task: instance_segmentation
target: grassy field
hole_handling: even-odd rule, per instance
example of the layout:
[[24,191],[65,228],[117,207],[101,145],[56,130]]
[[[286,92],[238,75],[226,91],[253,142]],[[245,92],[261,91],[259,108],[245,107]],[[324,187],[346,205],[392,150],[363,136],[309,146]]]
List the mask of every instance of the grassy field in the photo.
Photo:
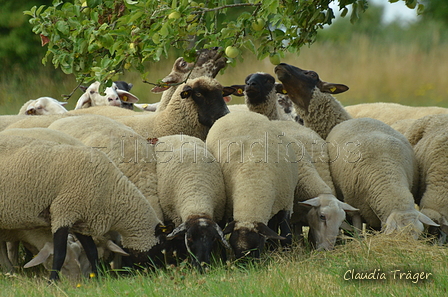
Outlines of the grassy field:
[[[434,105],[448,107],[448,90],[445,85],[448,74],[448,68],[443,61],[448,61],[448,45],[440,46],[435,46],[428,50],[428,44],[424,49],[419,43],[407,44],[373,42],[365,36],[353,37],[352,43],[335,44],[328,42],[315,43],[310,47],[304,47],[299,55],[289,55],[282,61],[302,68],[315,70],[324,81],[346,84],[350,87],[349,91],[336,97],[345,105],[375,101],[394,102],[416,106],[423,106]],[[16,114],[23,103],[30,99],[34,99],[43,96],[49,96],[61,100],[63,94],[69,94],[77,84],[73,77],[60,74],[50,74],[49,67],[42,67],[32,73],[25,73],[18,71],[0,76],[0,114]],[[243,84],[246,76],[251,73],[261,71],[273,74],[273,65],[266,59],[258,62],[250,53],[245,53],[243,62],[238,62],[235,67],[229,66],[223,73],[218,75],[217,79],[224,85]],[[149,92],[153,86],[143,83],[139,73],[129,73],[120,78],[134,84],[133,93],[139,97],[142,103],[159,101],[160,95]],[[168,74],[171,70],[174,58],[148,66],[149,73],[147,80],[154,83]],[[82,93],[78,90],[69,101],[68,109],[72,109]],[[234,103],[241,103],[243,99],[234,97]]]
[[[39,273],[33,277],[32,273],[0,276],[0,296],[446,296],[448,288],[448,269],[447,260],[448,252],[446,247],[434,246],[427,242],[410,240],[401,236],[394,237],[376,234],[361,240],[351,239],[345,244],[337,246],[335,250],[330,252],[308,251],[298,246],[287,252],[274,252],[265,254],[259,263],[246,265],[233,262],[211,269],[208,273],[200,274],[184,265],[154,272],[138,272],[131,276],[114,278],[110,276],[94,279],[78,281],[63,280],[55,285],[49,285],[46,279],[47,273]],[[361,275],[370,279],[358,280]]]

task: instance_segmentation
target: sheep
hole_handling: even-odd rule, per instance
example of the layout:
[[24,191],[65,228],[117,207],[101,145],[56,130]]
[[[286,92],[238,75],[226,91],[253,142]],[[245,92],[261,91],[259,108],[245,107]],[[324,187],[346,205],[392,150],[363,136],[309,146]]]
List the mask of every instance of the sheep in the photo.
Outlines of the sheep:
[[[51,231],[49,228],[37,228],[39,229],[27,230],[6,230],[4,229],[0,231],[0,236],[2,240],[13,242],[22,241],[25,247],[35,255],[33,259],[25,264],[24,268],[33,267],[42,263],[47,270],[51,270],[51,259],[50,257],[53,253],[53,239]],[[72,279],[79,278],[81,275],[82,269],[80,261],[82,254],[80,243],[75,241],[73,237],[69,235],[67,243],[67,254],[63,265],[61,268],[61,274]],[[11,262],[15,265],[17,265],[16,260]],[[6,257],[7,261],[12,259]]]
[[105,116],[95,115],[85,115],[83,116],[75,116],[63,118],[53,122],[48,127],[48,129],[63,132],[78,140],[85,145],[100,150],[106,154],[109,158],[123,173],[130,181],[134,183],[137,187],[150,202],[159,218],[163,221],[163,213],[159,206],[157,191],[156,157],[153,148],[148,140],[136,133],[130,128]]
[[158,194],[165,224],[173,223],[176,227],[167,238],[169,243],[180,239],[180,246],[176,247],[179,255],[186,248],[193,257],[193,265],[201,269],[203,263],[210,264],[210,257],[215,242],[221,242],[225,247],[230,248],[224,237],[221,227],[216,223],[222,221],[226,204],[226,197],[223,174],[218,163],[214,162],[214,158],[205,146],[204,142],[198,138],[185,135],[172,135],[158,138],[155,148],[157,159]]
[[[448,154],[447,145],[448,137],[446,131],[448,124],[448,115],[444,114],[426,116],[416,120],[409,128],[405,135],[409,140],[413,146],[419,169],[419,191],[415,198],[421,212],[440,225],[440,229],[446,234],[448,233],[448,211],[446,195],[447,183],[446,184]],[[437,233],[434,228],[430,228],[431,233]]]
[[294,120],[289,114],[285,114],[284,110],[280,105],[278,101],[278,89],[283,90],[282,86],[275,83],[274,77],[266,73],[259,72],[248,75],[245,80],[245,85],[231,85],[236,91],[233,95],[245,97],[245,102],[249,111],[257,112],[266,116],[271,120]]
[[148,111],[155,112],[159,104],[159,102],[155,102],[157,103],[151,103],[153,104],[148,103],[142,104],[134,104],[134,106],[144,111]]
[[12,123],[11,123],[2,130],[21,128],[44,128],[48,127],[51,123],[59,119],[64,118],[70,116],[67,112],[66,114],[56,115],[49,115],[32,117],[26,116],[22,117],[22,116],[16,121]]
[[[283,121],[279,120],[282,112],[278,104],[277,89],[279,85],[275,83],[275,78],[266,73],[256,73],[249,75],[246,79],[246,83],[244,92],[249,110],[257,112],[266,116],[272,120],[272,124],[278,128],[286,135],[293,138],[297,143],[293,147],[299,160],[299,181],[295,193],[294,211],[291,218],[291,223],[296,226],[294,234],[301,236],[302,232],[302,225],[309,225],[307,221],[311,222],[310,231],[313,236],[309,237],[314,247],[326,249],[332,249],[336,240],[340,227],[345,219],[345,212],[355,213],[356,209],[345,203],[337,200],[329,167],[329,159],[325,141],[316,133],[312,130],[290,120]],[[323,217],[327,219],[325,224],[320,223]],[[309,219],[305,219],[308,212]],[[242,87],[233,85],[238,89]],[[314,218],[310,217],[314,213]]]
[[81,243],[95,272],[97,265],[97,251],[91,236],[101,236],[110,230],[118,232],[122,237],[122,243],[135,261],[141,261],[154,251],[155,246],[160,243],[163,226],[149,203],[141,193],[110,161],[103,153],[87,147],[73,146],[27,137],[3,135],[0,140],[1,151],[9,153],[1,155],[0,197],[3,206],[0,210],[0,229],[52,228],[54,247],[54,257],[50,280],[57,280],[65,258],[68,233],[71,230]]
[[159,112],[133,116],[121,117],[114,117],[114,119],[130,127],[136,132],[146,138],[156,138],[168,135],[179,134],[184,134],[197,137],[204,140],[210,128],[217,119],[229,112],[225,103],[222,97],[235,90],[228,88],[223,88],[220,83],[211,78],[203,76],[186,82],[178,87],[165,110]]
[[197,59],[195,63],[185,61],[183,57],[177,59],[174,64],[171,72],[160,81],[165,85],[161,87],[155,87],[151,90],[156,93],[163,92],[162,96],[156,111],[163,111],[168,105],[179,84],[186,81],[188,79],[193,79],[204,76],[215,78],[219,71],[225,67],[227,59],[223,55],[222,47],[214,47],[210,49],[203,49],[197,52]]
[[138,102],[138,98],[134,95],[124,90],[119,89],[115,83],[112,83],[112,86],[105,89],[105,96],[100,95],[99,91],[100,87],[100,82],[96,81],[89,86],[85,91],[83,95],[79,98],[75,107],[75,110],[95,106],[113,106],[122,107],[122,101],[130,103]]
[[27,101],[21,108],[18,114],[21,115],[40,115],[61,114],[66,113],[67,109],[62,106],[67,104],[67,102],[61,102],[53,98],[47,97],[40,97],[40,98],[32,100]]
[[[206,141],[207,147],[216,158],[222,170],[226,187],[227,203],[227,220],[232,220],[224,229],[225,234],[231,233],[229,240],[235,255],[238,258],[242,257],[246,252],[250,252],[253,256],[258,257],[263,248],[266,238],[278,240],[284,240],[285,236],[280,236],[266,225],[270,219],[279,213],[283,213],[288,217],[293,208],[294,190],[298,180],[298,168],[294,160],[295,156],[293,150],[286,144],[294,141],[286,136],[282,136],[281,131],[272,126],[270,121],[264,116],[251,112],[241,112],[237,113],[230,113],[216,121],[210,130]],[[293,161],[288,160],[289,156]]]
[[27,118],[31,118],[31,117],[23,115],[0,115],[0,131],[4,130],[5,128],[14,123],[22,120]]
[[69,110],[66,114],[67,116],[76,115],[82,115],[91,114],[106,116],[111,117],[124,116],[128,116],[141,115],[141,113],[128,109],[115,106],[92,106],[94,107],[85,108],[74,110]]
[[298,113],[303,117],[305,125],[313,127],[321,136],[326,138],[330,159],[330,169],[337,194],[347,203],[359,209],[361,216],[371,228],[380,229],[388,234],[401,230],[410,225],[410,234],[416,239],[423,229],[422,223],[430,225],[436,225],[432,220],[414,208],[414,201],[413,194],[416,190],[417,166],[411,145],[403,135],[386,124],[378,120],[368,118],[352,119],[337,100],[328,93],[337,93],[348,89],[347,86],[322,82],[316,73],[285,64],[278,64],[275,69],[276,74],[291,98],[298,108]]
[[369,117],[377,119],[387,124],[391,125],[395,122],[406,119],[418,119],[427,115],[438,114],[448,114],[448,109],[446,108],[434,106],[408,106],[396,103],[378,102],[373,103],[366,103],[349,106],[344,107],[353,118]]
[[[112,86],[114,87],[115,85],[117,93],[122,92],[118,90],[121,90],[126,92],[130,92],[130,91],[133,86],[133,84],[132,83],[128,83],[124,81],[115,81]],[[128,97],[122,96],[121,101],[121,107],[127,109],[133,110],[134,108],[134,103],[132,102],[127,102]]]

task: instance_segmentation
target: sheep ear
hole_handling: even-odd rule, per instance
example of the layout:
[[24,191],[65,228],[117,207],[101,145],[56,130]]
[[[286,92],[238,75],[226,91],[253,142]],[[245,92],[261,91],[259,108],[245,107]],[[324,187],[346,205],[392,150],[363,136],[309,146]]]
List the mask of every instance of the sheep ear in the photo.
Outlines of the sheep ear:
[[421,214],[420,212],[418,217],[420,222],[422,222],[424,224],[431,226],[439,227],[440,225],[436,223],[431,219],[429,217],[422,213]]
[[155,235],[158,236],[159,236],[163,234],[170,234],[173,230],[174,228],[174,224],[170,223],[170,224],[163,225],[159,223],[156,227],[155,230]]
[[185,222],[183,222],[171,232],[171,233],[167,235],[167,239],[172,239],[180,235],[182,235],[186,233],[187,229]]
[[185,86],[180,94],[182,99],[185,99],[191,96],[192,92],[192,88],[191,87],[187,85],[188,86]]
[[235,221],[233,221],[228,224],[227,225],[224,229],[223,232],[223,234],[229,234],[233,232],[234,230],[235,225]]
[[134,95],[133,94],[123,90],[117,89],[116,91],[118,95],[119,96],[121,101],[132,103],[135,103],[139,101],[139,99]]
[[234,94],[237,90],[233,87],[223,87],[223,97],[224,97]]
[[64,102],[58,101],[59,104],[63,106],[64,105],[68,104],[68,102]]
[[84,104],[92,101],[91,100],[91,99],[88,93],[87,92],[85,93],[79,98],[75,107],[75,111],[77,109],[81,109],[83,105]]
[[320,89],[323,93],[324,92],[332,94],[338,94],[346,91],[350,88],[348,86],[341,84],[337,84],[325,82],[322,82]]
[[106,247],[111,251],[117,254],[125,256],[129,256],[129,254],[127,253],[120,247],[111,240],[108,240],[106,243]]
[[298,204],[306,206],[315,207],[319,207],[321,205],[320,200],[320,198],[318,197],[314,197],[316,198],[312,198],[302,202],[298,202]]
[[283,84],[279,83],[275,83],[275,89],[276,93],[287,94],[287,91],[284,89]]
[[231,249],[230,245],[229,244],[226,239],[225,240],[224,234],[222,230],[216,222],[213,227],[217,232],[219,236],[218,238],[221,243],[225,248],[230,249]]
[[233,85],[229,87],[234,89],[234,93],[231,93],[234,95],[240,97],[244,96],[245,85]]
[[257,226],[258,233],[262,235],[266,238],[268,239],[281,240],[286,240],[286,237],[281,236],[271,229],[266,225],[263,223],[258,223]]
[[24,265],[24,268],[27,268],[36,266],[43,263],[44,262],[52,255],[54,251],[53,244],[50,242],[46,242],[44,246],[34,258],[30,261]]
[[338,201],[339,206],[346,212],[355,212],[360,210],[356,208],[355,208],[352,206],[348,204],[341,201]]

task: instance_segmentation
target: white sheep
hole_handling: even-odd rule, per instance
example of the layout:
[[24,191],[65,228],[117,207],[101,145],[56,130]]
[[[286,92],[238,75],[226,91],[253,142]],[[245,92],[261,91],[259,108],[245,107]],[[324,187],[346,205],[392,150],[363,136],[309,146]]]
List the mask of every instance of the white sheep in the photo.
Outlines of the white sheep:
[[405,135],[410,141],[413,146],[419,169],[419,191],[415,198],[420,208],[420,211],[439,224],[443,233],[448,234],[448,201],[446,197],[446,193],[448,186],[446,180],[448,172],[448,147],[447,149],[448,137],[447,131],[448,123],[448,114],[437,114],[423,117],[417,120],[410,126]]
[[240,112],[238,113],[230,113],[216,121],[207,137],[207,147],[217,159],[222,169],[226,188],[228,215],[232,220],[225,229],[223,233],[232,233],[229,240],[236,257],[241,257],[247,252],[251,251],[257,257],[263,248],[266,238],[277,239],[285,239],[267,226],[269,220],[279,213],[288,217],[292,210],[294,199],[294,192],[298,179],[298,168],[293,150],[287,145],[294,140],[282,135],[281,130],[275,128],[265,116],[251,112]]
[[354,118],[368,117],[377,119],[387,124],[391,125],[396,121],[408,119],[417,119],[427,115],[440,114],[448,114],[448,109],[446,108],[434,106],[408,106],[396,103],[380,102],[373,103],[364,103],[344,107],[350,115]]
[[35,118],[37,117],[32,117],[21,115],[0,115],[0,131],[4,130],[5,128],[14,123],[22,120],[28,118]]
[[159,218],[163,221],[163,215],[159,205],[157,190],[156,156],[150,141],[136,133],[129,127],[104,116],[96,115],[84,115],[82,116],[73,116],[60,119],[52,123],[47,127],[51,130],[57,130],[73,137],[85,145],[99,150],[105,153],[109,158],[123,173],[126,177],[130,179],[150,202]]
[[179,257],[182,250],[187,251],[193,256],[193,264],[200,268],[202,263],[210,264],[211,253],[215,242],[220,242],[226,247],[230,248],[218,223],[223,220],[226,203],[226,195],[223,175],[220,166],[205,146],[204,142],[198,138],[185,135],[172,135],[158,138],[155,147],[157,161],[158,195],[165,223],[172,222],[176,227],[172,233],[168,235],[169,243],[179,242],[175,248]]
[[154,113],[146,113],[141,115],[118,117],[114,117],[115,120],[121,122],[130,127],[136,132],[146,138],[153,138],[176,134],[184,134],[197,137],[204,140],[210,128],[217,119],[229,112],[223,98],[229,92],[234,92],[232,88],[223,88],[219,82],[206,76],[190,80],[178,87],[166,108],[162,111]]
[[67,105],[67,102],[61,102],[53,98],[47,97],[40,97],[40,98],[32,100],[27,101],[21,108],[18,115],[42,115],[59,114],[63,114],[67,112],[67,109],[63,105]]
[[162,87],[155,87],[151,90],[156,93],[163,92],[162,96],[156,111],[163,111],[168,105],[173,95],[180,84],[188,79],[193,79],[204,76],[215,78],[219,71],[225,67],[227,59],[223,55],[222,48],[216,47],[208,49],[203,49],[197,52],[197,58],[195,62],[187,62],[181,57],[176,60],[170,73],[160,81],[164,84]]
[[134,95],[124,90],[119,89],[115,83],[112,83],[112,86],[105,89],[105,95],[100,95],[100,82],[96,81],[89,86],[85,91],[83,95],[79,98],[75,107],[75,110],[95,106],[113,106],[122,107],[122,101],[132,103],[138,102],[138,98]]
[[156,234],[162,225],[150,204],[140,192],[103,153],[87,147],[73,146],[26,137],[3,135],[0,140],[0,147],[3,152],[9,152],[1,155],[0,197],[3,206],[0,210],[0,229],[52,228],[54,247],[54,258],[50,280],[57,280],[66,255],[66,246],[69,230],[73,232],[81,243],[95,271],[97,264],[97,251],[91,236],[101,236],[110,230],[118,232],[122,237],[122,243],[136,261],[143,260],[160,241]]
[[415,193],[417,176],[417,166],[412,148],[407,140],[402,134],[380,121],[368,118],[356,119],[351,119],[340,103],[330,94],[340,92],[348,89],[345,85],[327,83],[320,80],[318,74],[312,71],[308,71],[286,64],[279,64],[275,69],[277,76],[282,82],[291,99],[296,105],[299,113],[302,117],[306,126],[313,127],[321,136],[326,138],[330,159],[330,169],[338,196],[343,198],[345,202],[359,209],[362,217],[371,228],[381,229],[388,234],[397,230],[401,230],[410,225],[410,233],[416,238],[423,229],[422,222],[429,225],[436,225],[433,221],[415,209],[413,193]]

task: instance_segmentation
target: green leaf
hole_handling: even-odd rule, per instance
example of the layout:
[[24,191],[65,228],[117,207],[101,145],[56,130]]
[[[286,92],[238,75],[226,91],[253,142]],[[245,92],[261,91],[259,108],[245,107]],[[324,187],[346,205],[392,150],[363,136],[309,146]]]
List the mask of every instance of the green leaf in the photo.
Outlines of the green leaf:
[[94,8],[101,4],[102,0],[86,0],[87,6],[90,8]]
[[57,27],[55,28],[65,35],[68,35],[69,33],[69,28],[68,24],[64,21],[58,21],[55,26]]

